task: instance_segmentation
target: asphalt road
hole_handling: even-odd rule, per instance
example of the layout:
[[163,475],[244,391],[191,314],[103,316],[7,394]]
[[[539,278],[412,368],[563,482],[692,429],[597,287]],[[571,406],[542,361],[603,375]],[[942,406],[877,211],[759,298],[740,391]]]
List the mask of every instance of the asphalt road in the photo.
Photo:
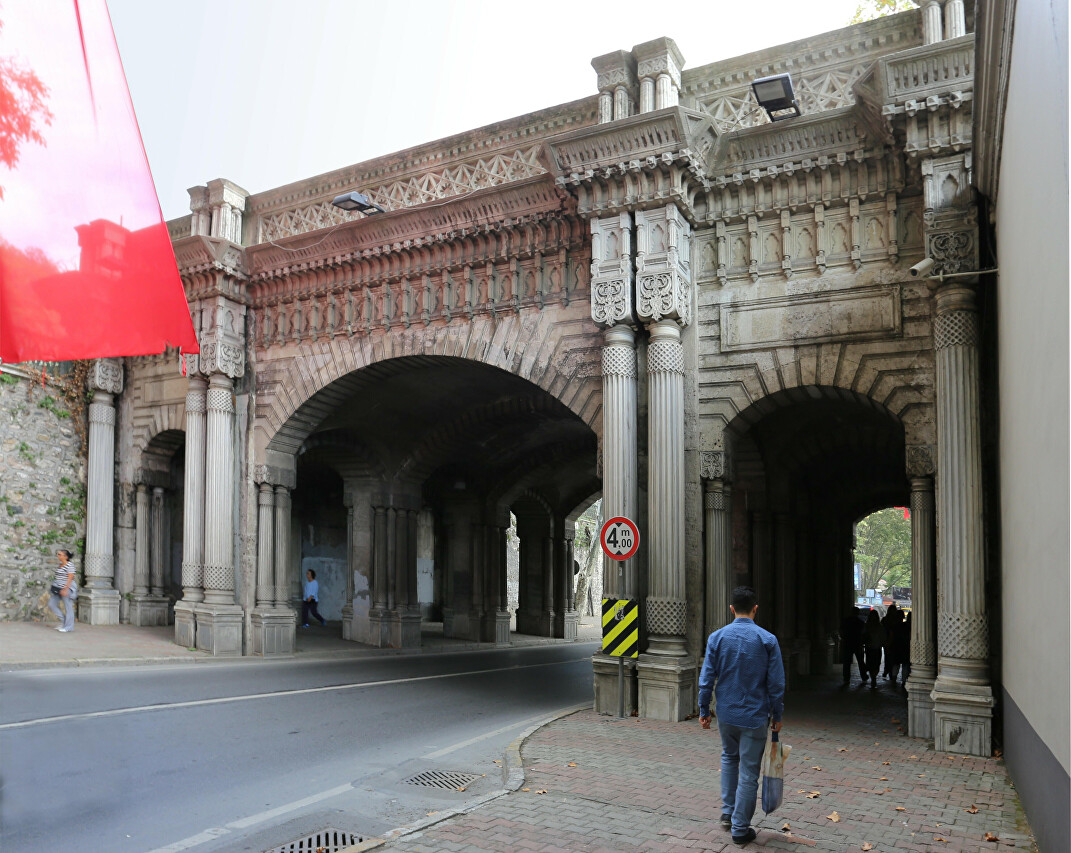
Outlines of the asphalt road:
[[[4,673],[0,680],[0,847],[5,851],[143,853],[267,850],[329,826],[369,837],[424,817],[428,812],[452,808],[503,786],[503,749],[526,728],[553,713],[591,700],[591,643],[518,649],[342,661],[261,661],[152,667],[47,670]],[[406,780],[429,769],[478,775],[464,792],[406,784]]]

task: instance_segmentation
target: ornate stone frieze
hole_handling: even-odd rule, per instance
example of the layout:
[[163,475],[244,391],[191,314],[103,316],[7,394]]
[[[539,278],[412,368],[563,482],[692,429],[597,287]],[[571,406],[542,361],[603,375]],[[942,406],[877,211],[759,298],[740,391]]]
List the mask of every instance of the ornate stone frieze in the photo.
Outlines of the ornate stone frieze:
[[91,390],[105,392],[116,395],[122,393],[124,385],[124,373],[122,363],[119,359],[113,358],[96,359],[89,375],[89,386]]
[[867,129],[852,107],[800,118],[786,124],[769,124],[735,133],[723,141],[716,156],[714,171],[721,174],[739,172],[748,174],[754,169],[765,169],[771,165],[794,164],[823,157],[835,160],[838,154],[862,160],[868,147]]
[[923,477],[932,477],[935,472],[935,449],[933,445],[911,445],[906,448],[906,471],[908,476],[912,478]]
[[639,211],[635,214],[637,229],[636,264],[637,286],[637,312],[639,317],[646,321],[673,319],[686,326],[691,320],[691,292],[690,225],[675,205],[671,204],[656,210]]
[[622,322],[633,323],[632,288],[633,275],[631,252],[632,218],[627,212],[616,215],[600,219],[592,219],[590,223],[592,237],[591,286],[591,313],[593,321],[611,326]]
[[879,75],[886,104],[900,107],[908,101],[925,102],[928,98],[956,93],[970,93],[973,89],[974,67],[974,34],[896,52],[879,60]]
[[619,50],[594,58],[591,63],[597,74],[597,84],[600,92],[611,91],[619,86],[624,86],[631,92],[635,89],[636,83],[635,64],[630,52]]

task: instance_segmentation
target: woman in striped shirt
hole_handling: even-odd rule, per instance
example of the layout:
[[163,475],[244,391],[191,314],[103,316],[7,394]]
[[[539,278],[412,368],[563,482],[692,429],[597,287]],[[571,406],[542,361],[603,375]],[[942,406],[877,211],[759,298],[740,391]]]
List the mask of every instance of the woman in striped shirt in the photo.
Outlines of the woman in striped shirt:
[[[54,576],[51,588],[51,595],[48,606],[61,619],[61,625],[56,629],[61,632],[69,632],[73,630],[74,624],[74,600],[77,596],[77,586],[75,579],[77,570],[71,561],[71,552],[67,550],[61,550],[56,553],[59,565]],[[61,612],[60,605],[62,601],[65,612]]]

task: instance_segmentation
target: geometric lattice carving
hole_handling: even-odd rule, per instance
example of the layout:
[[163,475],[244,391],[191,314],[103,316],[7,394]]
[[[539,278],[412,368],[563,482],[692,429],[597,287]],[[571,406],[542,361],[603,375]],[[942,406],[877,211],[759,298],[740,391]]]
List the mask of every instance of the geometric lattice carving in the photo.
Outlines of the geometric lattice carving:
[[198,563],[183,561],[181,565],[181,582],[183,587],[189,589],[201,588],[203,581],[203,567]]
[[89,553],[85,556],[84,563],[85,577],[112,578],[114,573],[113,566],[113,556],[109,554],[99,554]]
[[234,412],[232,392],[226,389],[212,388],[207,391],[207,407],[209,411],[224,412]]
[[102,424],[112,426],[116,423],[116,412],[114,407],[109,403],[91,403],[89,407],[89,414],[88,419],[90,423]]
[[988,656],[988,619],[987,615],[940,612],[938,616],[938,648],[941,656],[971,660],[985,660]]
[[664,372],[674,373],[684,376],[683,346],[679,342],[667,341],[655,341],[648,346],[648,373],[652,374]]
[[[543,174],[546,170],[539,164],[540,144],[453,165],[437,171],[430,171],[377,187],[362,190],[372,201],[389,210],[396,210],[442,199]],[[269,241],[330,227],[359,218],[360,214],[347,213],[331,205],[328,200],[265,215],[260,222],[260,241]]]
[[939,314],[934,320],[934,346],[938,350],[954,346],[979,346],[979,325],[977,313],[970,311],[952,311],[947,313]]
[[675,599],[655,598],[647,597],[647,622],[648,630],[651,634],[663,636],[683,636],[685,632],[686,601]]
[[204,391],[191,391],[187,393],[185,401],[185,411],[188,413],[200,413],[202,414],[206,412],[206,395]]
[[631,347],[617,346],[607,346],[602,349],[602,374],[609,376],[618,376],[626,378],[637,378],[636,352]]
[[728,497],[724,492],[718,491],[709,491],[704,494],[704,508],[719,511],[725,511],[728,507]]
[[234,573],[233,568],[224,566],[212,565],[204,565],[204,585],[205,589],[224,591],[230,591],[234,589]]
[[924,666],[931,667],[935,665],[936,661],[936,656],[932,644],[916,641],[911,641],[911,663],[917,666]]

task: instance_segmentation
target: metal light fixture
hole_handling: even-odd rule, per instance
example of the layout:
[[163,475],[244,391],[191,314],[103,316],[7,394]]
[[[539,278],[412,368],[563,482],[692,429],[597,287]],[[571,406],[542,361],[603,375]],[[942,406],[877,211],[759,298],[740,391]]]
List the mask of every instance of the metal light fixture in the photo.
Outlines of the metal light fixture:
[[771,121],[777,121],[800,116],[801,112],[795,98],[790,74],[784,73],[754,80],[752,86],[757,102],[766,110]]
[[350,192],[335,197],[332,201],[332,205],[346,211],[356,211],[371,215],[377,213],[385,213],[386,211],[380,206],[371,201],[369,197],[359,192]]

